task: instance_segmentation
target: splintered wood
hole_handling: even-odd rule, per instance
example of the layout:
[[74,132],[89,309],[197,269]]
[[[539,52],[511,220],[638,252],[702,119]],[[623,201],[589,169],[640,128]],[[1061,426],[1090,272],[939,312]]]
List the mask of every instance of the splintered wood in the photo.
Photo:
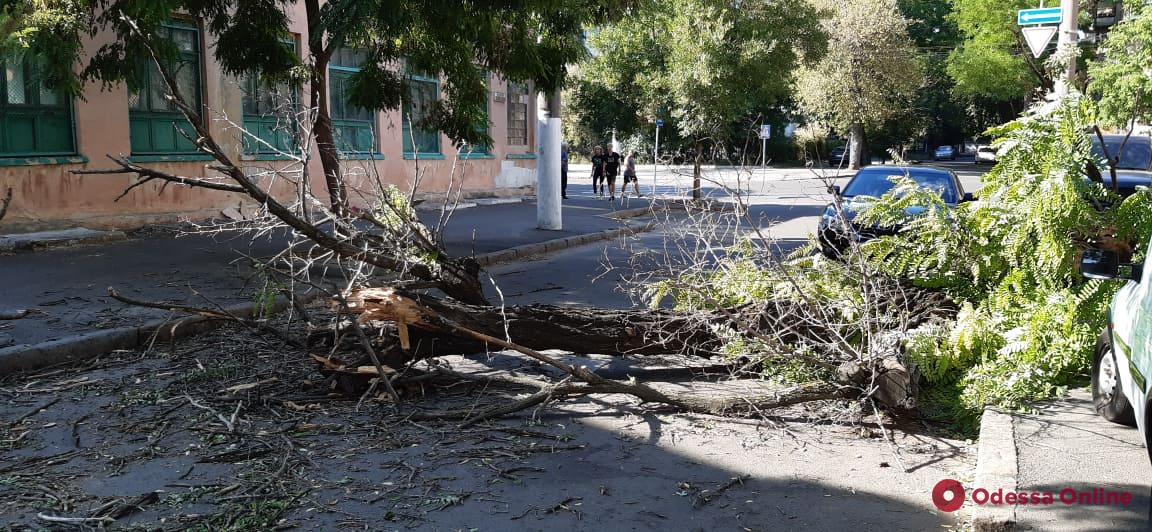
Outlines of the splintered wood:
[[428,311],[411,299],[401,295],[391,288],[367,288],[351,292],[345,299],[348,308],[352,313],[359,314],[358,320],[361,324],[373,321],[384,321],[396,323],[400,342],[402,350],[409,350],[411,344],[408,329],[408,325],[424,328],[430,328],[425,320],[425,316]]

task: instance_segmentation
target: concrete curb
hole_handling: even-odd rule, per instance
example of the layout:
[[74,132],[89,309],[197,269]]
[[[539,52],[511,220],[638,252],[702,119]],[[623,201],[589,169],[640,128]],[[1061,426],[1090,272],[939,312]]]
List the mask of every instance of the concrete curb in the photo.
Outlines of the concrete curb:
[[[89,332],[45,342],[0,348],[0,376],[85,360],[117,350],[132,349],[152,343],[187,337],[217,329],[227,322],[196,316],[179,319],[156,319],[135,327],[125,327]],[[650,222],[639,226],[630,226],[525,245],[481,255],[475,257],[482,267],[520,260],[587,244],[652,230],[658,224]],[[226,307],[226,311],[240,317],[251,317],[257,313],[257,304],[250,302]],[[275,313],[287,309],[291,302],[281,296],[272,304],[271,311]],[[303,304],[319,298],[318,293],[297,296]]]
[[650,231],[656,227],[657,223],[653,221],[640,225],[635,225],[592,233],[571,236],[564,238],[524,245],[482,255],[475,257],[478,263],[484,267],[521,260],[592,243]]
[[[0,349],[0,376],[85,360],[117,350],[132,349],[154,342],[167,341],[203,333],[219,328],[226,322],[198,316],[190,316],[178,319],[158,319],[149,321],[139,326],[109,329],[80,334],[41,343],[12,346]],[[257,304],[249,302],[225,307],[227,312],[243,318],[251,317],[257,313]],[[271,312],[279,312],[291,305],[286,298],[281,297],[271,304]],[[318,298],[319,293],[297,296],[301,302],[308,302]]]
[[[973,489],[982,487],[991,492],[1000,489],[1005,493],[1017,491],[1018,465],[1013,416],[986,407],[981,422],[975,484]],[[999,532],[1013,529],[1016,523],[1016,510],[1014,505],[976,505],[971,503],[974,507],[972,518],[973,529],[977,532]]]
[[75,228],[64,230],[17,234],[0,235],[0,252],[25,251],[29,250],[83,244],[103,243],[126,240],[128,235],[121,231],[98,231],[85,228]]

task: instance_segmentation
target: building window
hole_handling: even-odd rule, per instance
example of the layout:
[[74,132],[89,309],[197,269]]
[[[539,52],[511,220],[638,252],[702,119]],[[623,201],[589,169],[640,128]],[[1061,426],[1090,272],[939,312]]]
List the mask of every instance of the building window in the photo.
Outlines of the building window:
[[508,87],[508,103],[507,107],[508,119],[508,144],[512,146],[528,146],[528,107],[529,93],[527,85],[509,82]]
[[[266,156],[276,156],[296,152],[298,128],[296,112],[299,99],[299,89],[285,81],[274,82],[264,79],[257,73],[249,73],[241,80],[243,96],[242,102],[244,127],[247,132],[243,137],[244,152],[249,155]],[[284,44],[295,51],[297,47],[293,41]]]
[[4,98],[0,105],[0,157],[62,155],[75,154],[75,149],[70,101],[62,95],[44,86],[32,59],[4,63],[5,75],[2,81]]
[[[131,153],[147,155],[200,153],[191,139],[197,138],[193,128],[172,102],[166,100],[167,88],[162,76],[151,58],[141,60],[137,67],[140,73],[140,86],[129,94]],[[200,113],[202,100],[201,76],[202,62],[199,32],[194,26],[173,23],[159,28],[159,36],[170,40],[176,46],[179,53],[171,69],[180,93],[193,110]]]
[[352,49],[342,48],[333,53],[329,68],[330,106],[330,115],[338,150],[347,153],[374,153],[376,148],[375,137],[375,112],[354,105],[347,100],[351,90],[352,78],[368,58],[363,51]]
[[[483,125],[478,125],[476,131],[487,134],[491,137],[490,103],[491,95],[488,90],[489,82],[488,83],[489,76],[486,72],[483,76],[485,88],[485,108],[484,115],[485,117]],[[461,151],[465,154],[470,154],[476,156],[485,156],[491,154],[491,148],[489,144],[484,144],[480,145],[463,145]]]
[[440,155],[440,132],[421,125],[429,116],[435,103],[438,99],[438,80],[428,76],[409,74],[407,79],[408,91],[408,96],[403,103],[403,143],[405,155]]

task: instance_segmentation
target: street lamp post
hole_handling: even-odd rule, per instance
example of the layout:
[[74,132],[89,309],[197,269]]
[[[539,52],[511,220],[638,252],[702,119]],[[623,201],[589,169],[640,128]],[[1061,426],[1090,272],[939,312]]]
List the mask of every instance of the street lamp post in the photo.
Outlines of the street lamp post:
[[653,179],[651,195],[654,198],[656,194],[657,186],[658,158],[659,141],[660,135],[660,130],[664,123],[663,119],[656,119],[655,124],[655,139],[653,157]]

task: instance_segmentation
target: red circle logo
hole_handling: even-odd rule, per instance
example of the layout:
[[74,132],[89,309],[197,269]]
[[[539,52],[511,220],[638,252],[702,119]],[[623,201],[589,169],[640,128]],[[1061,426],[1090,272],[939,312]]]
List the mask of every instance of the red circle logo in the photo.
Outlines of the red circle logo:
[[963,486],[959,481],[951,479],[943,479],[936,484],[932,492],[932,496],[933,502],[938,509],[945,512],[953,512],[957,510],[962,506],[965,499],[965,492]]

